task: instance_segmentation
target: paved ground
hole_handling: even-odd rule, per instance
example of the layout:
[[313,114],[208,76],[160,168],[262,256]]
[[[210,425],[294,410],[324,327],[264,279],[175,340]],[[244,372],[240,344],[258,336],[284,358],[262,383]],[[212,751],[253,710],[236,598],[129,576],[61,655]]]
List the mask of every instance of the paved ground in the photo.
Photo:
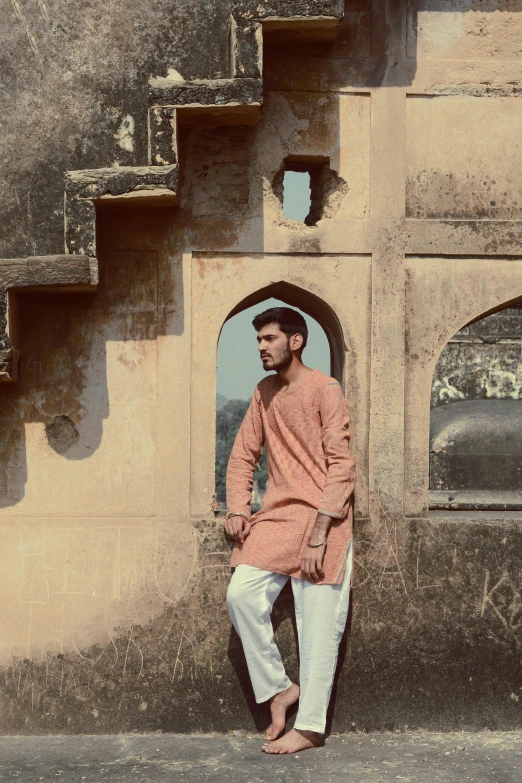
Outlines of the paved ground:
[[267,756],[260,752],[261,737],[241,734],[219,735],[169,735],[163,734],[100,736],[22,737],[0,737],[0,782],[47,783],[62,781],[69,783],[202,783],[208,780],[223,783],[370,783],[398,781],[412,783],[522,783],[522,733],[487,733],[474,734],[387,734],[331,736],[323,748],[283,757]]

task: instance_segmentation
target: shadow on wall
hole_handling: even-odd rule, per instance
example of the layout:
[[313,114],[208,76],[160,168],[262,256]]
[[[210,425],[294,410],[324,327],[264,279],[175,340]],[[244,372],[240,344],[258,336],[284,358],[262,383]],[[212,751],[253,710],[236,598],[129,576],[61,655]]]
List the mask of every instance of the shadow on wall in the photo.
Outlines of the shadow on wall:
[[[156,361],[147,345],[161,334],[183,332],[183,293],[181,285],[176,292],[176,319],[169,324],[168,314],[174,307],[170,267],[165,263],[161,269],[158,254],[155,250],[111,250],[109,235],[118,219],[113,210],[99,221],[101,237],[99,258],[100,282],[98,292],[71,295],[37,292],[20,294],[19,340],[20,358],[20,383],[3,384],[0,393],[0,419],[2,426],[0,445],[0,507],[18,504],[24,497],[27,478],[27,451],[37,450],[36,461],[48,450],[50,471],[56,454],[72,462],[92,457],[101,444],[104,425],[111,409],[121,409],[119,419],[128,431],[129,445],[139,417],[138,400],[146,391],[151,361]],[[140,214],[139,219],[149,224],[149,231],[162,231],[161,222],[172,221],[171,210],[167,216]],[[118,369],[113,371],[112,400],[109,393],[107,369],[115,359]],[[123,222],[133,220],[132,216],[124,214]],[[32,424],[45,425],[35,429]]]
[[[310,85],[325,84],[329,78],[357,89],[384,86],[406,86],[411,84],[416,71],[417,36],[418,16],[416,5],[406,0],[389,0],[376,4],[368,0],[346,0],[344,15],[335,40],[304,41],[290,35],[283,41],[280,35],[271,33],[265,34],[264,41],[265,56],[264,73],[266,86],[270,89],[276,88],[273,80],[284,80],[291,90],[292,73],[310,73]],[[342,73],[335,72],[341,62]]]

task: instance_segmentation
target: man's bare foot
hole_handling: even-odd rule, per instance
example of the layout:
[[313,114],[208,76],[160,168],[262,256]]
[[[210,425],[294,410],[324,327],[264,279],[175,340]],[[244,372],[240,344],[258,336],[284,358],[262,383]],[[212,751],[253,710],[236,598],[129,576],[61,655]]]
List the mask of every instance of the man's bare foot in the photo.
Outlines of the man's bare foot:
[[321,743],[321,735],[316,732],[305,730],[292,729],[277,741],[262,746],[262,751],[271,754],[292,754],[307,749],[318,747]]
[[265,739],[271,741],[276,740],[279,735],[284,731],[286,723],[286,713],[289,708],[298,701],[300,693],[299,686],[293,682],[289,688],[275,695],[270,701],[270,706],[272,721],[264,736]]

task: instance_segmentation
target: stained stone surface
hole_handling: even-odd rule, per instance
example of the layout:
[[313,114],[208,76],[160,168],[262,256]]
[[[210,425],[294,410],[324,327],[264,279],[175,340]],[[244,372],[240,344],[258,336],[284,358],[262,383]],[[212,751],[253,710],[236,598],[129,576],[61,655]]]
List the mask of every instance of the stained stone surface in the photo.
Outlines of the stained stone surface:
[[344,783],[348,780],[381,783],[400,781],[406,783],[519,783],[522,773],[522,750],[517,733],[382,734],[330,736],[323,747],[288,756],[269,756],[261,752],[262,735],[254,736],[236,732],[223,735],[169,735],[165,734],[61,737],[0,737],[0,780],[9,783],[20,780],[29,783],[60,781],[71,783],[164,783],[175,780],[185,783],[199,783],[206,780],[226,780],[230,783],[268,783],[290,781],[305,783]]

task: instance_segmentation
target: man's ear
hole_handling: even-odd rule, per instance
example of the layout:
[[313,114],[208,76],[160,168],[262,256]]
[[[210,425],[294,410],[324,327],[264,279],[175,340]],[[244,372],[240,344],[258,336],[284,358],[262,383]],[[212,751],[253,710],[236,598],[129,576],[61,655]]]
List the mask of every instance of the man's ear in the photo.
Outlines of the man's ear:
[[299,350],[299,348],[301,348],[303,341],[303,337],[301,334],[297,333],[290,338],[291,342],[291,349],[294,350]]

